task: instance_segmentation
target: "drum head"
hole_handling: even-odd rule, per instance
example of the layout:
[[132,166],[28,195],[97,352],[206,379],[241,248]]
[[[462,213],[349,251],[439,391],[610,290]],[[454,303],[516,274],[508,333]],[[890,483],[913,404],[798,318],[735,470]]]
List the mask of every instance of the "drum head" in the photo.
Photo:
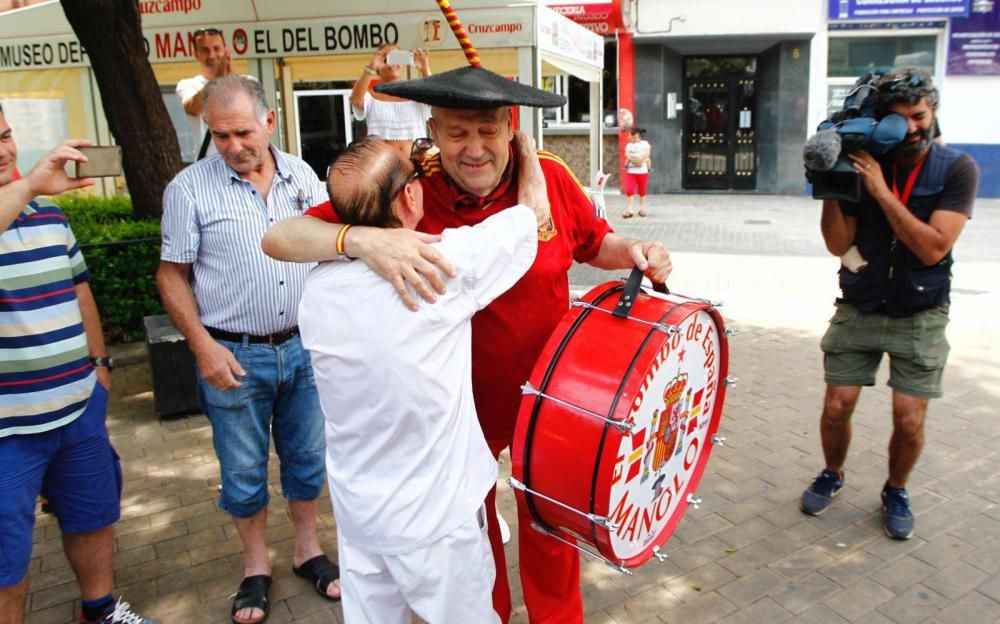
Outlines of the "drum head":
[[598,511],[606,500],[607,515],[614,524],[606,544],[614,554],[613,558],[629,567],[637,566],[650,558],[654,548],[666,542],[688,506],[688,496],[694,492],[706,465],[712,444],[712,435],[717,431],[723,403],[727,356],[721,318],[712,308],[703,307],[673,322],[678,332],[663,338],[649,358],[635,367],[626,386],[632,389],[623,416],[636,422],[632,433],[609,438],[608,443],[618,446],[615,465],[605,488],[598,482],[595,505]]

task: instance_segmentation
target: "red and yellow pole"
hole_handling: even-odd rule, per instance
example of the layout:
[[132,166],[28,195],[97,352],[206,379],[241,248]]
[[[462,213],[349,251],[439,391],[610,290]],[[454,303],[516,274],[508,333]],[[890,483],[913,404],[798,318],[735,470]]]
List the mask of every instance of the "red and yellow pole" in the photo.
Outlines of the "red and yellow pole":
[[470,66],[475,67],[480,67],[480,60],[477,52],[454,10],[451,6],[448,0],[436,0],[438,6],[448,23],[461,46]]

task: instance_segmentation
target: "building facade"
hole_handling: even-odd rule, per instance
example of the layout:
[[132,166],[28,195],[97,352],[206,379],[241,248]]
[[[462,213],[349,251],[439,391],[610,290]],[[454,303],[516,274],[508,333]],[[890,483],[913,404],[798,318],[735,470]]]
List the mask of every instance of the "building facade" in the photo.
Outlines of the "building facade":
[[[981,197],[1000,197],[1000,120],[986,113],[1000,92],[1000,2],[993,0],[773,0],[755,3],[732,0],[616,0],[589,4],[562,4],[556,10],[605,36],[605,100],[621,113],[607,116],[606,132],[615,132],[624,145],[624,129],[617,121],[624,117],[645,130],[652,149],[655,170],[650,179],[650,192],[737,192],[795,194],[807,192],[801,157],[802,144],[828,114],[839,109],[858,76],[894,67],[916,67],[930,72],[942,93],[939,117],[945,142],[974,156],[982,169]],[[550,133],[570,133],[558,118],[547,125]],[[604,24],[593,16],[607,13],[614,16]]]

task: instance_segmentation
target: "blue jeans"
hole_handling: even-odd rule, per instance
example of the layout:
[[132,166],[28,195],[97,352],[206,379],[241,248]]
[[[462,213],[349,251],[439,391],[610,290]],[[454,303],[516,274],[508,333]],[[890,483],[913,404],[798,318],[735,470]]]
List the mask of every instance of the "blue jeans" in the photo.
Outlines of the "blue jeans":
[[243,386],[229,391],[217,390],[198,376],[198,399],[212,426],[214,447],[220,464],[222,488],[219,507],[237,518],[250,518],[268,505],[268,466],[270,433],[273,433],[275,448],[280,461],[280,478],[283,496],[289,500],[306,501],[318,498],[325,481],[325,447],[324,420],[315,386],[309,355],[303,348],[300,337],[296,336],[277,346],[224,341],[217,342],[231,351],[246,373],[245,377],[237,379]]

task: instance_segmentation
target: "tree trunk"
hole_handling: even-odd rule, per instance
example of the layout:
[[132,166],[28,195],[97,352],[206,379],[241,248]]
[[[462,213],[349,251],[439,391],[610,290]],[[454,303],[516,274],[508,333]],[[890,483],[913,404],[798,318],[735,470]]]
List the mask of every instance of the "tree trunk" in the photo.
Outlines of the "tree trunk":
[[62,0],[61,4],[69,22],[87,53],[95,75],[110,130],[123,152],[123,168],[136,217],[159,217],[162,212],[162,195],[165,187],[182,166],[179,144],[157,82],[148,59],[142,32],[139,6],[137,0]]

